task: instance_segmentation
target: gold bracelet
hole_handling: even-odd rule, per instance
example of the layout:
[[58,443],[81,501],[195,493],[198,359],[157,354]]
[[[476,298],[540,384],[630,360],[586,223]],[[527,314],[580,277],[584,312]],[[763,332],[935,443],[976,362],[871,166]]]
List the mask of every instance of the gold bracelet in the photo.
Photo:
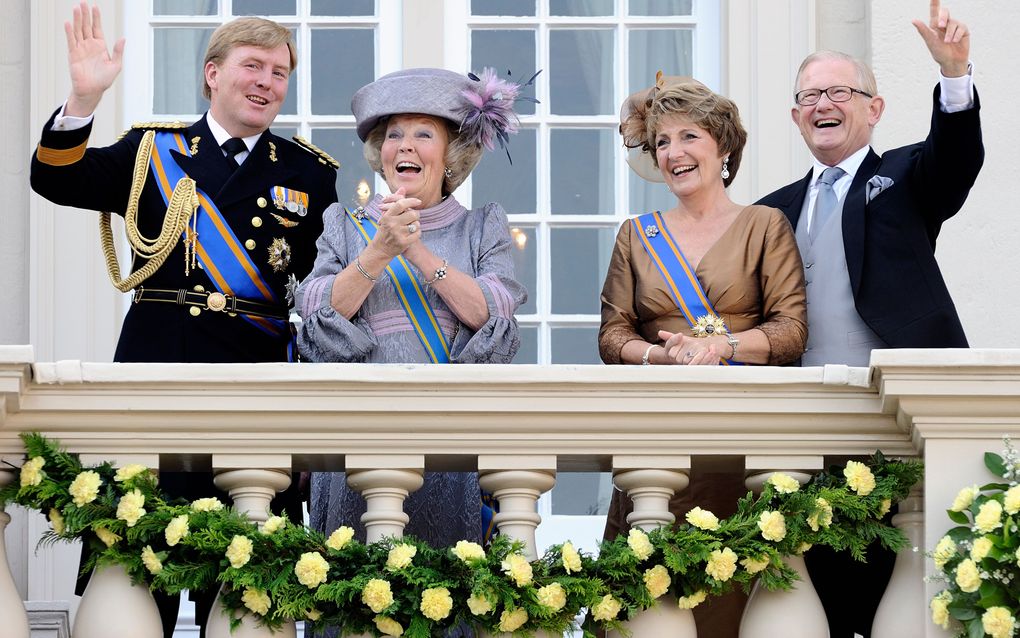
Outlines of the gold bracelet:
[[370,281],[375,282],[377,281],[379,277],[370,275],[363,267],[360,263],[360,256],[357,256],[355,262],[356,266],[361,275]]

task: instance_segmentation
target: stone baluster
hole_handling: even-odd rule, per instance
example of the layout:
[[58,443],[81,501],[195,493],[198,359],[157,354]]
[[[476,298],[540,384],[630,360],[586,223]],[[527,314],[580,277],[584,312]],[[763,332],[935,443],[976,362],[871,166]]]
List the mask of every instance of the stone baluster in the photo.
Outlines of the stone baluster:
[[918,549],[923,547],[924,521],[924,485],[920,483],[913,487],[908,497],[899,503],[898,512],[892,519],[892,524],[904,532],[908,540],[907,545],[898,552],[890,579],[876,613],[871,634],[873,638],[905,638],[923,635],[926,622],[926,611],[928,606],[924,590],[924,553]]
[[500,533],[525,543],[525,556],[532,561],[538,558],[535,533],[541,518],[536,509],[536,503],[541,494],[551,489],[555,485],[556,457],[551,455],[521,457],[508,455],[480,455],[478,459],[479,483],[483,489],[493,494],[499,504],[499,512],[493,517]]
[[[5,530],[12,518],[0,508],[0,618],[3,618],[4,633],[12,638],[29,638],[30,633],[28,618],[24,604],[15,584],[8,561],[6,550]],[[15,471],[6,469],[0,464],[0,488],[4,487],[15,480]]]
[[[829,634],[828,623],[825,613],[806,568],[803,556],[795,555],[784,558],[786,564],[796,571],[800,578],[789,591],[767,591],[756,582],[742,616],[739,634],[741,638],[772,638],[777,635],[786,638],[827,638]],[[760,494],[766,481],[775,473],[781,472],[795,479],[803,485],[812,478],[812,473],[821,470],[825,464],[822,456],[746,456],[745,469],[748,474],[745,485],[756,494]]]
[[[232,499],[234,510],[245,515],[260,527],[268,520],[270,504],[276,494],[287,489],[291,482],[291,456],[284,454],[257,454],[217,455],[213,454],[212,463],[215,474],[214,483],[218,488],[227,492]],[[277,632],[259,624],[246,612],[241,618],[241,624],[235,629],[230,629],[230,616],[224,612],[219,594],[211,607],[206,626],[206,635],[211,638],[296,638],[297,632],[295,622],[285,623]]]
[[[685,455],[652,457],[636,456],[613,456],[613,479],[615,486],[626,492],[633,502],[634,509],[627,517],[627,522],[633,527],[648,531],[673,524],[676,518],[669,510],[670,498],[688,487],[691,456]],[[653,638],[663,636],[671,636],[677,638],[696,638],[697,634],[694,617],[691,609],[680,609],[674,596],[667,593],[658,599],[656,605],[635,615],[624,624],[628,631],[636,638]],[[620,638],[616,632],[608,632],[609,638]]]
[[[159,611],[149,589],[143,585],[134,585],[123,567],[116,565],[97,567],[91,576],[76,613],[72,631],[73,638],[161,638],[162,632]],[[94,466],[109,460],[116,468],[132,464],[141,464],[153,469],[159,469],[158,455],[152,454],[122,455],[112,456],[108,454],[82,454],[79,459],[84,467]]]
[[365,526],[367,542],[373,543],[388,537],[401,538],[409,518],[403,510],[403,503],[409,494],[423,486],[425,460],[423,455],[348,455],[345,460],[346,480],[351,489],[360,492],[366,501],[366,511],[360,519]]

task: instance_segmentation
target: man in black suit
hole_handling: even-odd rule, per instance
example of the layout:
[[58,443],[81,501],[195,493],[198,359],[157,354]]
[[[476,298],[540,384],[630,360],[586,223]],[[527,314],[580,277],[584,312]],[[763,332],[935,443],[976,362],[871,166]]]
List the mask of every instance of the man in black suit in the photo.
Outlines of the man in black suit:
[[[210,101],[209,111],[195,124],[138,124],[113,146],[86,149],[94,111],[120,71],[125,41],[119,40],[110,53],[102,31],[99,9],[83,3],[74,9],[73,22],[65,24],[72,89],[67,101],[46,123],[31,165],[32,189],[55,203],[121,214],[135,255],[132,275],[120,281],[119,268],[111,264],[111,276],[120,290],[134,290],[133,301],[124,321],[115,356],[118,362],[245,362],[288,361],[291,349],[287,283],[305,277],[314,262],[324,209],[336,200],[336,162],[307,143],[295,144],[268,131],[286,96],[297,57],[289,28],[261,18],[241,18],[219,27],[211,37],[204,63],[204,94]],[[162,473],[161,484],[170,495],[192,499],[215,494],[210,475]],[[274,503],[274,509],[285,508],[292,520],[301,521],[300,501],[292,488]],[[178,600],[174,597],[172,607],[161,605],[165,636],[172,636]],[[209,600],[196,605],[196,617],[204,624]]]
[[[942,223],[960,210],[984,160],[978,98],[974,91],[969,60],[969,31],[933,0],[929,22],[913,21],[942,74],[935,90],[931,129],[925,141],[878,154],[870,148],[871,133],[885,109],[869,67],[842,53],[821,52],[810,55],[798,71],[792,116],[816,162],[805,178],[769,194],[758,203],[782,209],[793,225],[804,261],[807,289],[809,338],[802,365],[844,364],[867,367],[872,348],[935,347],[967,347],[967,338],[933,253]],[[870,635],[872,621],[895,557],[873,546],[866,565],[819,547],[806,554],[809,571],[827,612],[832,638]],[[846,594],[847,583],[855,583],[853,597]]]

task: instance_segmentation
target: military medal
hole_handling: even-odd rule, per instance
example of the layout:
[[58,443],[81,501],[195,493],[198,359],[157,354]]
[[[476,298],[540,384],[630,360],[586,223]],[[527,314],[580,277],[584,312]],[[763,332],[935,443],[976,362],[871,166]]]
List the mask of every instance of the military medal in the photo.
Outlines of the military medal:
[[692,327],[692,336],[699,338],[709,337],[715,335],[727,335],[728,331],[722,318],[711,314],[707,314],[697,318],[696,322]]
[[276,208],[280,210],[285,210],[303,217],[308,213],[308,194],[303,192],[297,191],[280,186],[274,186],[270,192],[273,203]]
[[285,272],[289,265],[291,260],[291,248],[284,238],[275,238],[268,249],[268,264],[273,268],[274,272]]

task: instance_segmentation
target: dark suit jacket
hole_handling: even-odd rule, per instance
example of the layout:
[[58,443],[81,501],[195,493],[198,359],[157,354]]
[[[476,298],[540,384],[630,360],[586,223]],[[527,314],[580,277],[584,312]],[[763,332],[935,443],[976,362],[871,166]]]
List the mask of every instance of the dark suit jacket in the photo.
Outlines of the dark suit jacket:
[[[197,151],[190,157],[170,151],[179,166],[212,198],[241,244],[254,241],[248,253],[281,306],[285,308],[287,275],[293,274],[299,281],[309,272],[316,256],[315,242],[322,231],[322,211],[336,200],[336,171],[313,153],[266,130],[241,166],[235,172],[213,138],[205,117],[182,131],[187,145],[195,144]],[[189,308],[171,303],[143,302],[131,305],[123,325],[114,360],[125,362],[243,362],[286,361],[289,336],[272,337],[239,316],[205,310],[197,317],[190,314]],[[136,152],[146,127],[135,127],[112,146],[87,149],[81,159],[60,167],[40,160],[38,150],[31,159],[31,185],[36,192],[57,204],[125,214]],[[178,244],[160,269],[141,285],[147,288],[175,290],[201,286],[208,291],[217,290],[206,272],[194,268],[186,277],[183,242]],[[167,208],[150,171],[139,201],[138,225],[142,236],[157,238]],[[92,126],[73,131],[51,131],[52,116],[41,134],[40,149],[62,151],[87,143]],[[303,215],[273,206],[272,187],[281,186],[308,194],[308,212]],[[269,248],[275,239],[283,239],[291,249],[290,264],[281,271],[269,264]]]
[[[972,109],[950,114],[942,112],[939,101],[940,88],[936,86],[930,133],[925,141],[885,152],[881,157],[871,150],[856,174],[843,204],[842,227],[847,266],[857,311],[870,328],[892,348],[967,347],[967,341],[956,310],[933,254],[941,224],[961,209],[981,167],[984,155],[977,97]],[[811,175],[763,197],[758,203],[782,209],[796,229]],[[895,183],[866,203],[867,183],[874,176],[888,177]]]

